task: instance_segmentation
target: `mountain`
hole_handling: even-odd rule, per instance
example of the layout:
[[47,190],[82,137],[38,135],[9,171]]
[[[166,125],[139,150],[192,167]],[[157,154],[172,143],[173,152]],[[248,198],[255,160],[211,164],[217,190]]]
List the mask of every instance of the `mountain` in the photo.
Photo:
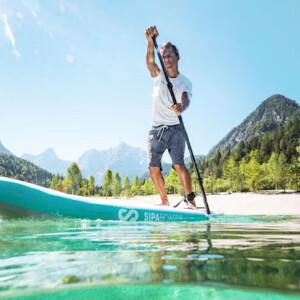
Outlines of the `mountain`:
[[293,100],[287,98],[281,95],[277,94],[270,97],[264,101],[257,107],[255,111],[250,114],[239,126],[233,129],[210,151],[208,156],[212,156],[219,151],[222,152],[234,148],[238,143],[242,141],[247,142],[251,141],[254,137],[258,137],[262,135],[266,132],[274,129],[280,124],[284,126],[288,120],[292,118],[300,109],[299,105]]
[[6,148],[2,145],[1,140],[0,142],[0,153],[6,154],[9,155],[15,155],[11,152]]
[[[83,177],[88,178],[92,174],[95,178],[97,184],[102,184],[104,175],[107,169],[111,169],[113,173],[118,172],[123,180],[127,174],[132,182],[136,174],[139,176],[146,172],[148,167],[147,162],[147,153],[142,149],[137,147],[133,147],[122,142],[117,147],[113,147],[106,150],[98,150],[94,149],[86,151],[82,156],[80,156],[77,162],[82,172]],[[52,173],[66,175],[68,166],[69,168],[71,162],[60,159],[56,154],[53,149],[50,148],[38,155],[23,154],[21,158],[27,160],[44,169]]]
[[107,150],[103,150],[99,151],[94,149],[85,152],[78,160],[78,164],[81,170],[84,177],[87,178],[92,174],[95,178],[97,183],[102,184],[104,175],[107,169],[111,169],[113,173],[118,172],[123,180],[127,174],[131,182],[133,181],[135,175],[141,176],[142,174],[146,172],[148,166],[147,163],[147,153],[143,149],[136,147],[130,146],[123,142],[122,142],[116,147],[114,147]]
[[[100,150],[92,149],[87,151],[81,156],[79,158],[77,162],[82,172],[83,178],[89,178],[90,174],[94,176],[97,184],[102,184],[105,172],[109,169],[114,173],[118,171],[123,181],[126,175],[128,175],[131,182],[133,182],[134,176],[137,175],[143,179],[148,179],[150,178],[148,170],[147,153],[141,148],[130,146],[123,142],[121,142],[118,146],[110,148],[106,150]],[[24,154],[23,153],[22,158],[54,174],[61,174],[65,176],[67,172],[67,168],[70,166],[71,162],[60,159],[56,154],[53,149],[50,148],[38,155]],[[164,176],[170,172],[172,165],[167,163],[162,162]],[[184,161],[188,162],[191,158],[187,157]]]
[[49,187],[51,183],[52,179],[52,174],[27,161],[13,155],[11,155],[0,153],[0,176],[8,177],[28,182],[42,186]]
[[[189,156],[184,158],[184,163],[187,164],[191,161],[191,157]],[[196,161],[197,160],[201,158],[204,158],[206,156],[204,155],[194,155]]]
[[52,148],[50,148],[38,155],[24,154],[21,157],[21,158],[31,162],[36,165],[52,173],[57,174],[66,175],[67,171],[67,168],[70,166],[71,162],[60,159],[56,154]]

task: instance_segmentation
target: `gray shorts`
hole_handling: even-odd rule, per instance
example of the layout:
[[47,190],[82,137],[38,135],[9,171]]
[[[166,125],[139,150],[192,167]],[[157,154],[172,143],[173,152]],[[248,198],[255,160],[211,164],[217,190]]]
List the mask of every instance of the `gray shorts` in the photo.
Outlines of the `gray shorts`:
[[185,140],[181,125],[179,124],[172,126],[168,126],[152,127],[149,133],[148,140],[148,162],[149,166],[156,167],[161,167],[161,161],[164,151],[168,149],[173,165],[176,164],[184,165]]

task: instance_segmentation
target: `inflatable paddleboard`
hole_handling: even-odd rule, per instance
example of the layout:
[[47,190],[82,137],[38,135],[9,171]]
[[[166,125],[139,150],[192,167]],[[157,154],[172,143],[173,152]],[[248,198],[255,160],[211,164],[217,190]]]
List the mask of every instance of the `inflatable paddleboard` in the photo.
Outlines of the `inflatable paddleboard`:
[[66,217],[89,219],[114,220],[135,221],[155,221],[160,222],[183,221],[203,221],[215,216],[222,215],[222,212],[211,212],[211,215],[207,215],[205,209],[193,210],[189,209],[150,205],[134,203],[127,204],[125,200],[111,199],[113,198],[105,199],[100,198],[98,199],[71,195],[45,188],[32,184],[17,180],[4,177],[0,177],[0,214],[13,217],[22,217],[42,214]]

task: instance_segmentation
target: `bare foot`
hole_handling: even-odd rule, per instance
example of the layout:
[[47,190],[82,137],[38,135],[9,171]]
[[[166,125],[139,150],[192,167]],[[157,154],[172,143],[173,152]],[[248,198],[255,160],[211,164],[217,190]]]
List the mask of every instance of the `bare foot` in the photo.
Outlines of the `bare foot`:
[[170,206],[169,201],[167,200],[162,200],[162,205],[165,206]]
[[188,208],[191,209],[197,210],[197,206],[195,200],[189,200],[188,203]]

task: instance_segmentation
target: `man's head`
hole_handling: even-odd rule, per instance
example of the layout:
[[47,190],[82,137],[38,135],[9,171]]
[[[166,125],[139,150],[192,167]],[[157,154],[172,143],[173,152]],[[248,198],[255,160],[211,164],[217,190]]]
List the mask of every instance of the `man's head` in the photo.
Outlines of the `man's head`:
[[180,59],[178,50],[176,46],[170,42],[165,42],[160,49],[161,54],[166,68],[169,71],[171,69],[177,68],[178,70],[178,63],[179,59]]
[[172,44],[172,43],[168,41],[166,42],[161,46],[160,50],[163,55],[163,52],[167,49],[172,51],[175,55],[175,56],[179,56],[179,53],[177,48],[176,45]]

